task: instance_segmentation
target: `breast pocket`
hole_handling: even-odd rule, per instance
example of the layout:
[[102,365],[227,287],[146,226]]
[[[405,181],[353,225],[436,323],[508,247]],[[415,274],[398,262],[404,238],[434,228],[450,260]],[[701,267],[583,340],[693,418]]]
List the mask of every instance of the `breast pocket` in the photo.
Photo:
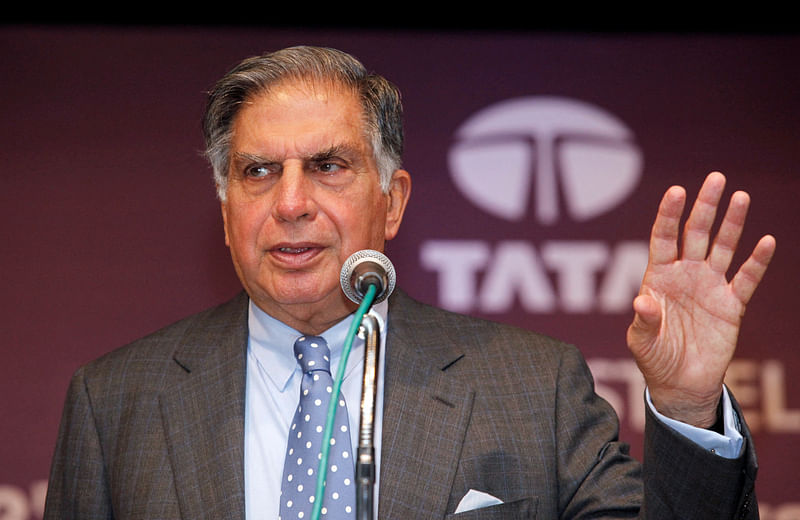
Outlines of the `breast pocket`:
[[535,497],[532,497],[476,509],[456,514],[452,514],[446,515],[445,520],[514,520],[535,519],[538,501]]

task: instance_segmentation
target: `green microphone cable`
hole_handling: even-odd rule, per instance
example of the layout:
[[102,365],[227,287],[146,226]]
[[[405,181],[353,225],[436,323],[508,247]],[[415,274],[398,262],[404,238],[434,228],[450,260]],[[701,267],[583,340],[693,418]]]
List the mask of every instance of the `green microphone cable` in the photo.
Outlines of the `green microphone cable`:
[[323,436],[320,461],[318,470],[314,505],[312,511],[311,520],[318,520],[323,503],[328,464],[329,452],[335,414],[345,370],[354,338],[360,327],[364,316],[372,305],[377,289],[374,284],[370,284],[362,302],[356,312],[347,334],[338,367],[327,415]]

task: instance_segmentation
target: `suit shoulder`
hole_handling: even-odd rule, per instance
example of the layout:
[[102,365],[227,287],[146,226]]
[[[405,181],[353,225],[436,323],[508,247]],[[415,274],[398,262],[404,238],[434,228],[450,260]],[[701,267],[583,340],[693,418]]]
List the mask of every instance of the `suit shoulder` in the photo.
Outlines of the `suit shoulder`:
[[230,300],[185,317],[105,354],[85,364],[79,371],[87,375],[97,375],[119,370],[123,367],[133,364],[145,369],[149,365],[161,364],[165,361],[171,359],[176,348],[192,335],[202,334],[203,330],[211,330],[227,324],[246,314],[247,298],[244,293],[240,293]]
[[581,356],[575,346],[548,335],[517,326],[454,312],[421,302],[401,292],[391,302],[389,317],[390,322],[411,330],[434,331],[438,337],[443,336],[447,341],[460,344],[462,349],[483,351],[490,350],[495,352],[508,350],[511,355],[523,352],[531,353],[547,357],[560,356],[564,354]]

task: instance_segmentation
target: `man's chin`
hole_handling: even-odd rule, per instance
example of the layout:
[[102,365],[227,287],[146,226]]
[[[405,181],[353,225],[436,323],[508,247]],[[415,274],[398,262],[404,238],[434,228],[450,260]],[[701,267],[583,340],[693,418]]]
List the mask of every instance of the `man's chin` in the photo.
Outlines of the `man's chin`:
[[310,319],[314,317],[346,315],[354,311],[357,306],[347,298],[338,284],[325,290],[318,286],[314,287],[296,287],[270,291],[257,290],[248,292],[256,304],[266,312],[276,317],[280,314],[287,314],[299,317],[304,316]]

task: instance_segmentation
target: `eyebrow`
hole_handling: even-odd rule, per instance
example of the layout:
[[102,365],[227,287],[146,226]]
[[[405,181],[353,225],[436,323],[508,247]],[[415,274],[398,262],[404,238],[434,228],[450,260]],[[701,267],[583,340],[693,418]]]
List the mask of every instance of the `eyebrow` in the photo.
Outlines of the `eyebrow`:
[[[338,157],[347,158],[356,155],[351,146],[345,145],[334,145],[326,149],[315,153],[303,159],[310,162],[318,162],[327,160],[333,157]],[[246,152],[234,152],[234,158],[235,160],[269,164],[280,163],[280,160],[270,158],[259,155]]]
[[351,147],[346,145],[334,145],[327,149],[314,154],[309,159],[310,161],[317,162],[323,161],[335,157],[340,157],[348,159],[355,154]]
[[269,163],[273,162],[272,160],[262,157],[258,155],[252,154],[245,152],[234,152],[234,161],[243,161],[258,163]]

